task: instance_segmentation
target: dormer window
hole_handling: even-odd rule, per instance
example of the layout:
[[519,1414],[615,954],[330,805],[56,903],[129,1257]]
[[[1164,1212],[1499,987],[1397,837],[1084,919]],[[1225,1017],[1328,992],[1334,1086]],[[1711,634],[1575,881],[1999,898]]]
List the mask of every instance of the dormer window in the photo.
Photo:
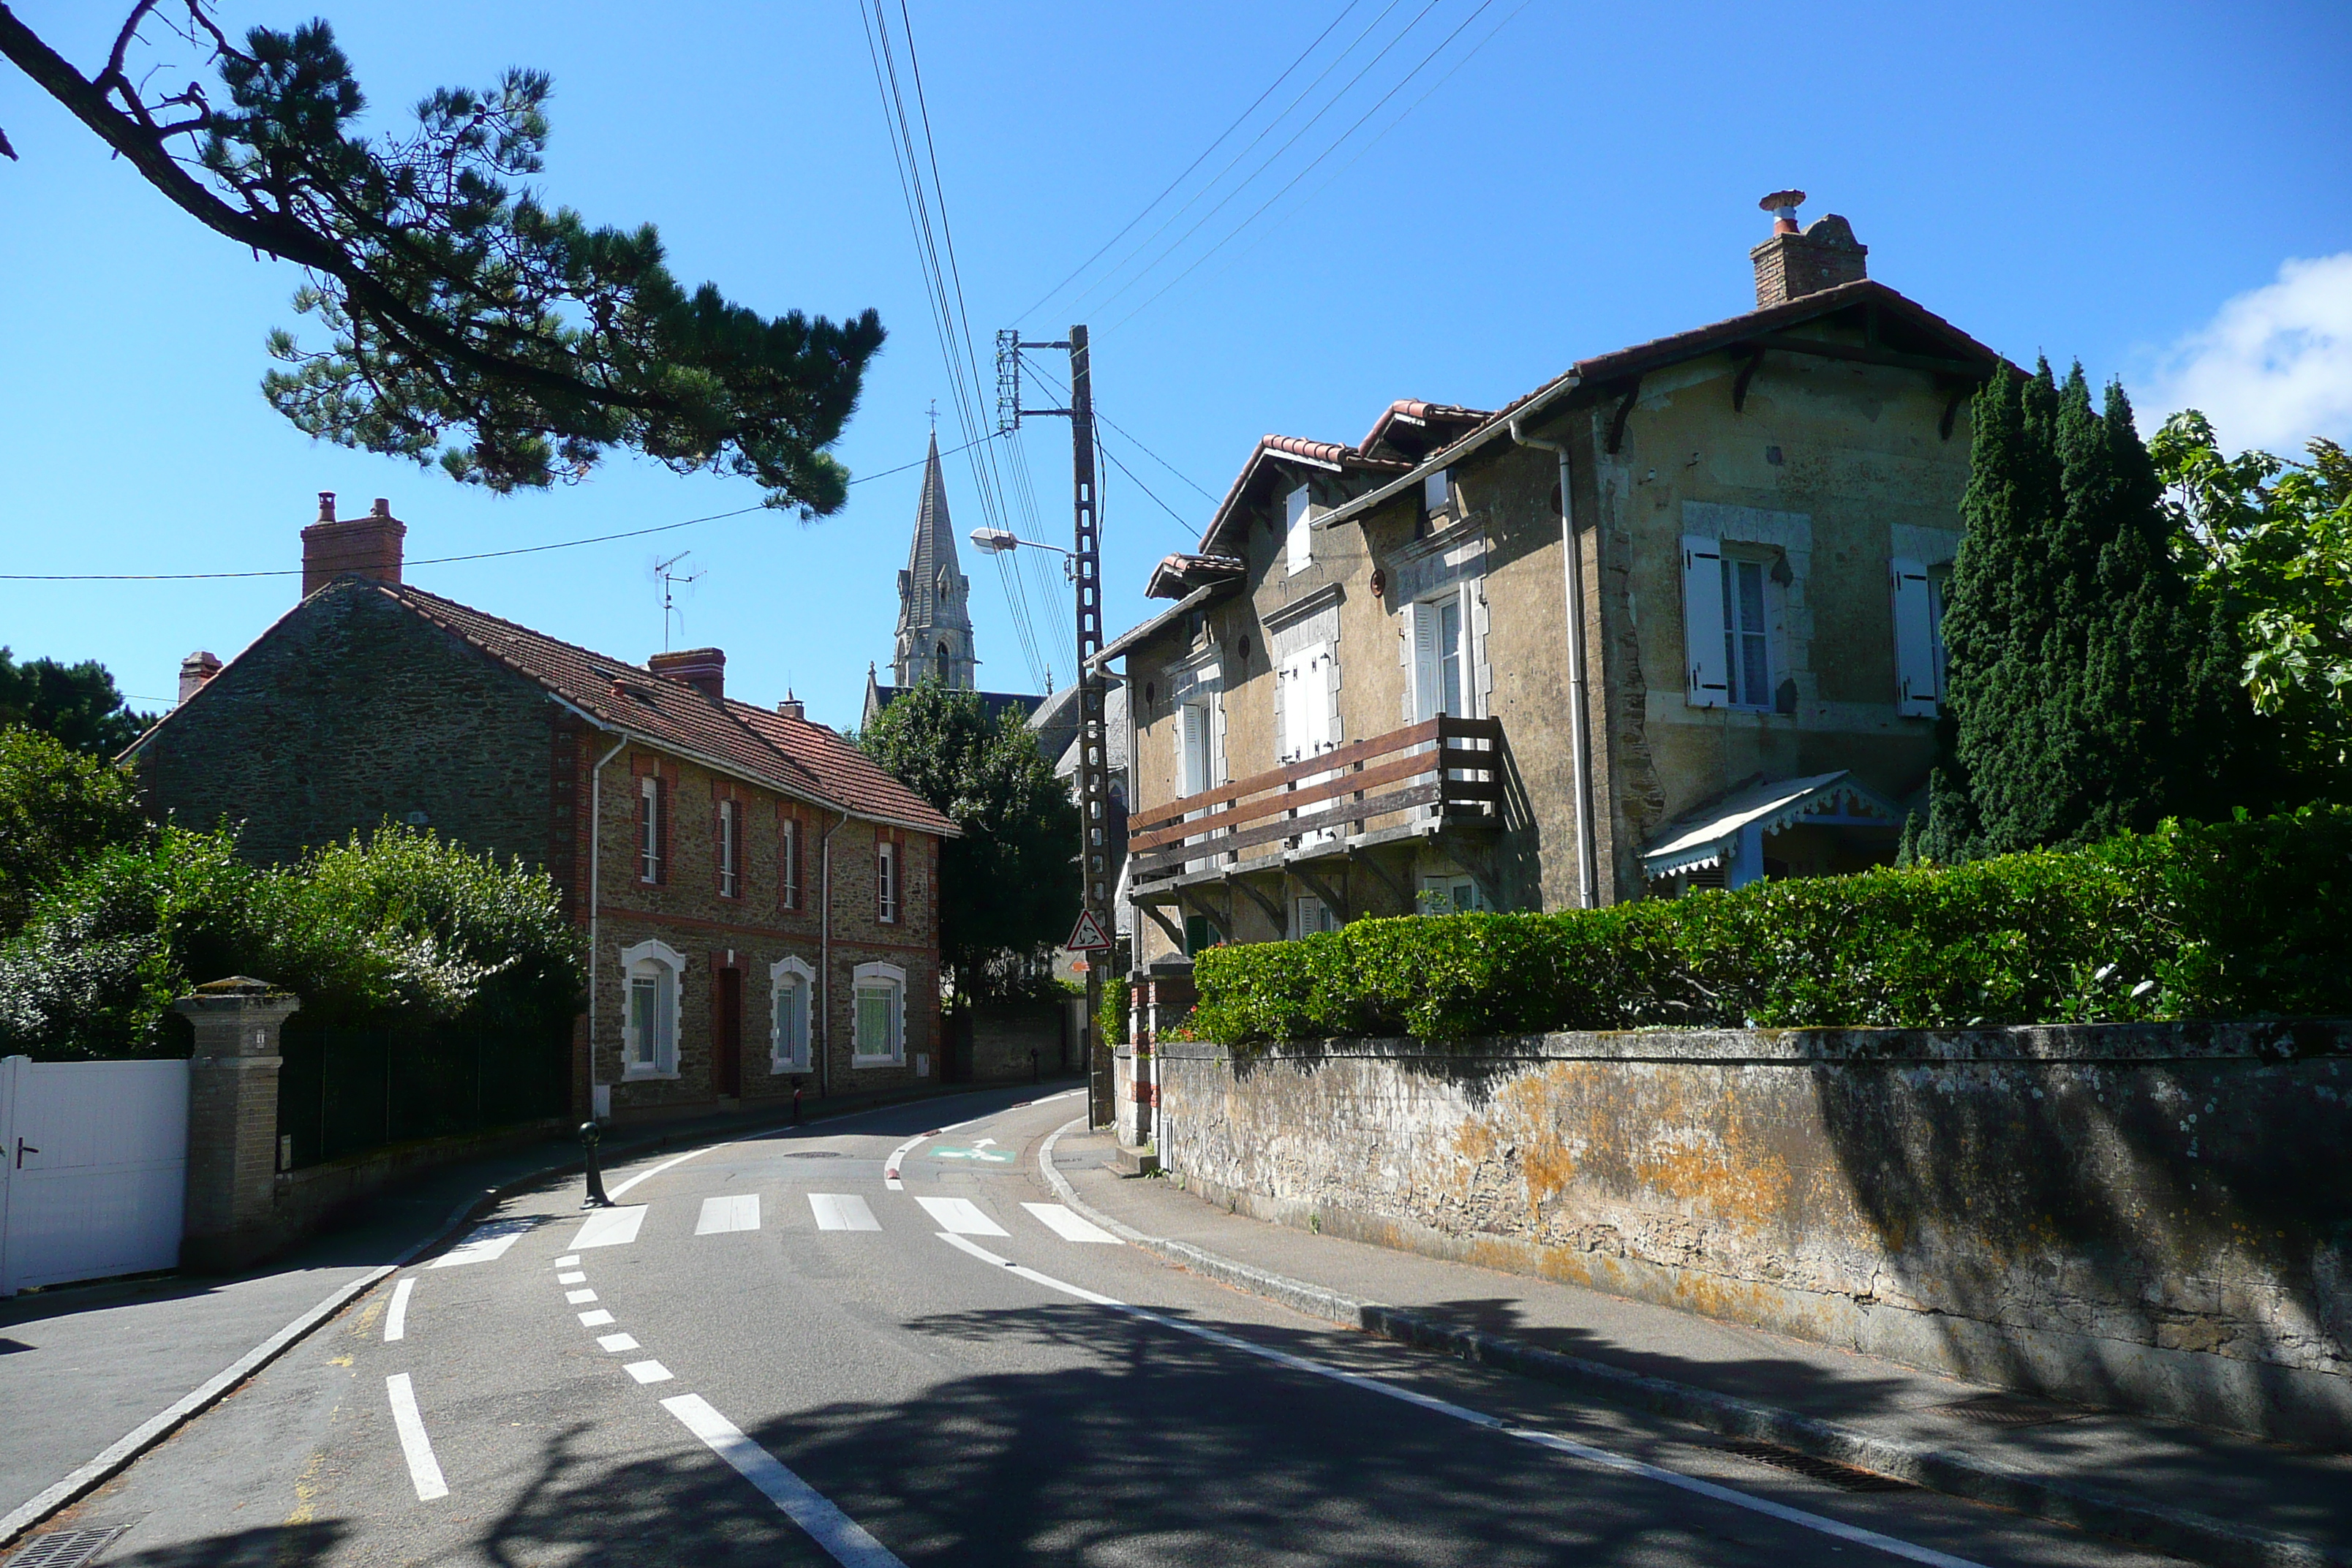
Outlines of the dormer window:
[[1287,572],[1294,574],[1305,570],[1312,563],[1311,506],[1309,487],[1300,486],[1290,492],[1286,500],[1286,545]]
[[1451,468],[1436,469],[1424,476],[1423,510],[1433,515],[1447,510],[1452,504]]

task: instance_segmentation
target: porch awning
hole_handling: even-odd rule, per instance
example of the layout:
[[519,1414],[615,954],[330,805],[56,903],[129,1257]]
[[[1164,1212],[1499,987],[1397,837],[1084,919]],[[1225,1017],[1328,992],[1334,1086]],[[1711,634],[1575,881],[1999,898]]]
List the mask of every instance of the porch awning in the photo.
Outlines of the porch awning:
[[1903,819],[1901,809],[1853,779],[1850,771],[1843,771],[1783,781],[1765,781],[1744,786],[1716,802],[1672,821],[1642,854],[1645,875],[1654,879],[1724,863],[1732,854],[1742,833],[1753,825],[1768,835],[1796,826],[1861,826],[1895,828]]

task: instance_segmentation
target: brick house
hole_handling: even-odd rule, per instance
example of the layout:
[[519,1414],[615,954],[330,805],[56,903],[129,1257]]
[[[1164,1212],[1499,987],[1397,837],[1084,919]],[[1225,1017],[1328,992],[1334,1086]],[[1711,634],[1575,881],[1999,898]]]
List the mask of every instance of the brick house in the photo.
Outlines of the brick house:
[[1364,914],[1587,907],[1775,876],[1832,873],[1888,860],[1932,759],[1941,684],[1940,606],[1969,473],[1968,395],[2008,365],[1992,351],[1865,273],[1864,251],[1842,216],[1797,226],[1798,192],[1777,194],[1773,233],[1752,252],[1757,307],[1739,316],[1579,362],[1499,412],[1399,401],[1353,445],[1271,435],[1259,442],[1192,552],[1162,561],[1147,591],[1174,605],[1110,643],[1134,701],[1128,896],[1136,910],[1138,970],[1218,940],[1260,941],[1327,928]]
[[719,649],[656,654],[642,667],[588,651],[402,583],[403,526],[380,500],[368,518],[336,521],[331,493],[304,537],[303,599],[227,664],[196,654],[184,667],[182,702],[129,752],[154,811],[189,823],[241,822],[246,853],[277,861],[390,818],[425,826],[473,848],[519,857],[552,875],[589,954],[592,986],[576,1034],[575,1100],[621,1120],[694,1112],[787,1095],[797,1082],[820,1094],[879,1089],[930,1076],[939,1048],[937,864],[949,820],[791,700],[768,710],[728,698]]

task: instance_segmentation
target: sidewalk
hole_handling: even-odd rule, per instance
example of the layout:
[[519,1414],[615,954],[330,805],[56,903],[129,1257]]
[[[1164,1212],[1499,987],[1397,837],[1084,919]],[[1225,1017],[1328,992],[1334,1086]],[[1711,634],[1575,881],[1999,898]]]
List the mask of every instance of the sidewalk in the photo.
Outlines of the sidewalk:
[[[176,1275],[53,1288],[0,1301],[0,1521],[205,1386],[302,1317],[443,1238],[506,1188],[578,1179],[582,1152],[575,1137],[567,1134],[425,1174],[359,1201],[332,1228],[251,1270],[224,1279]],[[657,1151],[769,1131],[790,1124],[789,1110],[763,1110],[608,1129],[599,1154],[606,1170]],[[950,1095],[996,1093],[1007,1100],[1055,1092],[1067,1083],[1050,1079],[1040,1085],[942,1086],[919,1091],[837,1097],[803,1105],[811,1126]],[[28,1519],[0,1527],[0,1547],[30,1522]]]
[[1323,1318],[1573,1386],[1709,1427],[2068,1522],[2203,1562],[2278,1567],[2352,1563],[2352,1455],[2307,1452],[2204,1429],[2022,1398],[1887,1362],[1549,1281],[1439,1260],[1235,1216],[1188,1194],[1173,1179],[1125,1177],[1110,1168],[1111,1139],[1073,1129],[1053,1146],[1052,1168],[1087,1208],[1170,1247],[1155,1247],[1183,1266]]

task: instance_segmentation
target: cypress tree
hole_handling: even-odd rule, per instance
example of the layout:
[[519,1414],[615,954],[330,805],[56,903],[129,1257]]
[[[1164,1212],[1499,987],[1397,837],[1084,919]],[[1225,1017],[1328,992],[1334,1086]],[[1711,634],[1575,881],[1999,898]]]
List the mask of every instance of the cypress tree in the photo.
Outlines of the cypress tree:
[[2229,636],[2196,601],[2172,554],[2160,484],[2119,384],[2110,384],[2097,410],[2079,364],[2058,384],[2044,360],[2031,378],[1995,377],[1975,398],[1973,466],[1945,625],[1951,678],[1921,856],[1945,861],[2096,839],[2124,829],[2147,830],[2167,815],[2211,816],[2227,807],[2237,700]]

